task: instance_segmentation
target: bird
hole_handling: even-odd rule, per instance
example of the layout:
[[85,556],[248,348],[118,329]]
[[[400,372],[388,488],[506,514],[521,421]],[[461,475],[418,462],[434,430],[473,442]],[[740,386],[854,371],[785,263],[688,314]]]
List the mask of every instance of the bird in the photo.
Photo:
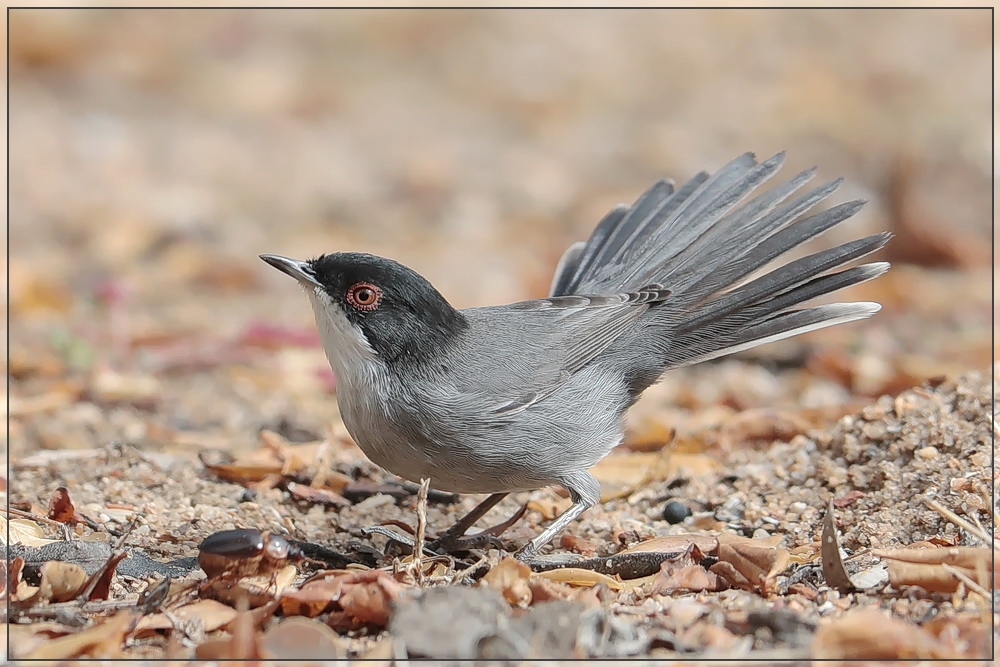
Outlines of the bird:
[[273,254],[259,255],[265,262],[296,279],[308,295],[325,354],[337,379],[337,401],[347,430],[371,462],[410,481],[429,479],[434,489],[465,494],[491,494],[430,546],[460,546],[468,529],[509,493],[560,485],[568,492],[572,505],[513,555],[529,564],[554,537],[601,499],[599,483],[589,470],[624,440],[623,414],[667,371],[833,325],[869,318],[882,307],[874,302],[833,303],[804,307],[805,302],[883,275],[890,265],[883,261],[847,266],[885,246],[892,234],[881,232],[809,254],[763,271],[792,250],[855,215],[866,202],[855,200],[812,211],[841,185],[842,178],[803,191],[817,169],[807,169],[776,187],[754,194],[785,163],[784,151],[759,163],[752,152],[742,154],[713,173],[701,171],[678,188],[669,180],[658,180],[631,205],[618,205],[599,221],[588,240],[570,245],[556,267],[548,296],[505,305],[456,309],[425,277],[394,260],[359,252],[333,252],[304,261]]

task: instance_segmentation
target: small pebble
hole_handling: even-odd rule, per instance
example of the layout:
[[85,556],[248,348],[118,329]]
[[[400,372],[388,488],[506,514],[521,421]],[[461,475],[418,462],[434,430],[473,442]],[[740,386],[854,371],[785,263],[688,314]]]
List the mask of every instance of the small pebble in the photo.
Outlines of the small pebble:
[[691,510],[682,502],[675,500],[671,500],[664,505],[663,514],[663,519],[672,524],[678,524],[692,514]]
[[915,453],[917,457],[928,460],[933,459],[937,457],[939,453],[936,447],[932,446],[927,446],[916,450]]

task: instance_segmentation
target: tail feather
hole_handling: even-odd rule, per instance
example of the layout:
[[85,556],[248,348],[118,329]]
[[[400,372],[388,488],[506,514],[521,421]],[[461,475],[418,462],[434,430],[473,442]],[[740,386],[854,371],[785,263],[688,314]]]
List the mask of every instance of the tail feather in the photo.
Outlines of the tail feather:
[[741,336],[727,341],[723,344],[707,346],[705,350],[698,354],[691,354],[698,349],[692,344],[679,359],[670,359],[664,370],[675,367],[713,359],[798,335],[827,327],[871,317],[881,309],[881,305],[873,302],[856,302],[831,304],[789,312],[766,320],[744,330]]
[[872,303],[832,304],[794,310],[807,301],[879,276],[889,268],[887,263],[872,263],[848,269],[844,266],[883,247],[891,235],[877,234],[828,249],[788,263],[747,282],[747,278],[786,253],[854,215],[865,203],[853,200],[806,217],[808,211],[835,191],[842,182],[840,178],[788,199],[813,177],[815,169],[806,170],[784,183],[737,206],[783,166],[784,152],[758,164],[748,152],[711,175],[703,172],[675,191],[667,181],[657,182],[630,207],[618,207],[602,220],[586,244],[573,246],[565,255],[553,282],[552,294],[602,294],[632,291],[654,283],[672,291],[670,297],[644,315],[645,326],[621,342],[649,361],[637,361],[635,391],[641,391],[665,369],[727,354],[827,326],[868,317],[881,307]]
[[[876,251],[885,245],[891,236],[887,233],[880,233],[825,250],[791,262],[709,301],[685,320],[685,326],[696,327],[708,321],[719,318],[762,301],[788,292],[819,275]],[[845,284],[814,295],[818,296],[849,286]],[[881,272],[887,271],[888,265],[882,264],[885,268]]]
[[[697,247],[685,251],[686,261],[681,265],[666,267],[670,281],[684,284],[693,300],[699,300],[739,281],[765,265],[790,248],[779,249],[791,222],[807,211],[835,190],[841,182],[833,181],[811,190],[781,207],[776,207],[799,185],[813,175],[811,170],[802,173],[783,187],[776,188],[774,196],[763,195],[731,215],[725,226],[720,225]],[[816,236],[846,217],[833,220],[813,216],[800,221],[807,228],[803,240]],[[656,273],[657,267],[649,267],[646,273]],[[758,200],[763,200],[759,206],[753,207]]]

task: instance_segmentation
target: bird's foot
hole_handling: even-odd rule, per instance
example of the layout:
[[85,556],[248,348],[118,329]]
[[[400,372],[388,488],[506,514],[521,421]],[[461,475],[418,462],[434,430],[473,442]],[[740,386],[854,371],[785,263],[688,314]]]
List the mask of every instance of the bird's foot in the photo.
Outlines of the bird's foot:
[[461,521],[429,544],[427,548],[437,553],[445,553],[449,554],[468,551],[472,549],[493,548],[502,550],[503,546],[499,538],[507,529],[523,517],[527,510],[527,505],[523,505],[510,519],[471,535],[464,535],[467,528]]

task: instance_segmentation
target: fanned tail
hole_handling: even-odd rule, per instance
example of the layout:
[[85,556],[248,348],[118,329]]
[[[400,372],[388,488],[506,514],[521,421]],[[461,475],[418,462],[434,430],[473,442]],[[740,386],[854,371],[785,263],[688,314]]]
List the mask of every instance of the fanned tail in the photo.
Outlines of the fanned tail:
[[669,368],[705,360],[824,327],[868,317],[881,309],[879,304],[866,302],[829,304],[796,310],[804,302],[882,275],[890,266],[881,261],[845,269],[845,265],[882,248],[892,235],[876,234],[803,257],[748,281],[748,277],[795,248],[856,214],[865,203],[858,199],[806,216],[810,209],[833,193],[842,182],[840,178],[792,197],[814,176],[813,168],[739,206],[740,202],[776,173],[784,162],[784,152],[758,164],[749,152],[710,175],[702,171],[677,190],[669,181],[658,181],[631,206],[617,206],[597,226],[587,242],[573,245],[563,256],[552,283],[552,295],[605,294],[634,291],[655,283],[671,291],[670,298],[648,312],[642,334],[648,342],[637,339],[628,341],[655,358],[655,367],[639,373],[643,378],[639,391]]

